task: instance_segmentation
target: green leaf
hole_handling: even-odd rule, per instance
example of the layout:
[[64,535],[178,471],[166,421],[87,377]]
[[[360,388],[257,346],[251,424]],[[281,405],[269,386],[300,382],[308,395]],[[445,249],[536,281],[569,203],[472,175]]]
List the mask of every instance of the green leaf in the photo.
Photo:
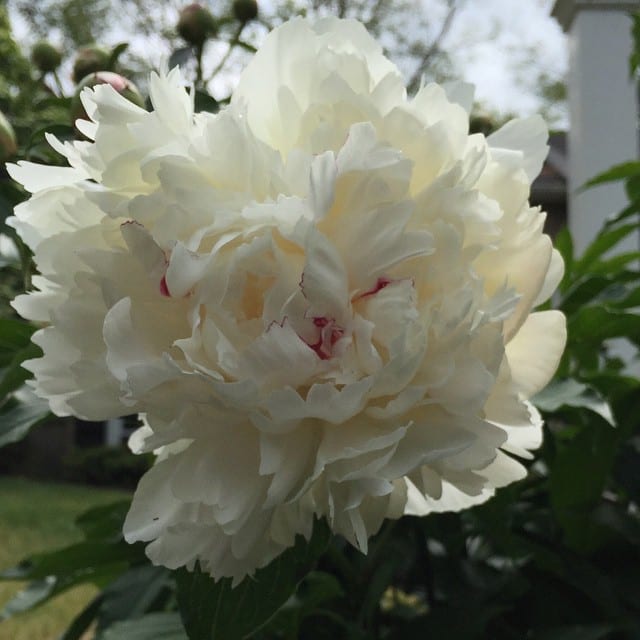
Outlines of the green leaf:
[[565,227],[556,236],[554,242],[556,248],[561,254],[565,264],[565,273],[561,284],[560,289],[564,290],[567,284],[573,280],[572,276],[574,255],[573,241],[569,229]]
[[217,101],[212,96],[205,92],[197,89],[194,96],[194,106],[195,112],[201,112],[203,111],[213,113],[217,113],[220,107]]
[[633,22],[632,27],[632,33],[633,43],[632,52],[629,59],[629,76],[632,81],[640,65],[640,13],[636,13],[631,14]]
[[11,392],[18,390],[33,374],[22,367],[22,363],[29,359],[36,358],[42,355],[42,350],[36,345],[31,343],[15,352],[13,357],[6,367],[0,370],[0,404],[4,397]]
[[599,500],[608,474],[611,469],[616,446],[617,434],[607,426],[596,426],[595,424],[585,428],[565,446],[556,458],[551,478],[551,497],[554,507],[559,508],[593,504]]
[[120,56],[123,53],[128,49],[130,43],[124,42],[116,45],[111,51],[108,63],[107,64],[107,69],[114,70]]
[[102,600],[102,595],[98,595],[77,615],[64,633],[60,636],[59,640],[81,640],[85,633],[89,628],[97,616]]
[[[72,101],[72,97],[56,96],[52,95],[49,93],[43,93],[41,98],[35,100],[33,107],[41,111],[53,107],[57,107],[61,110],[68,110]],[[62,126],[69,126],[65,123],[49,123],[49,126],[57,126],[58,124]]]
[[80,542],[58,550],[36,554],[12,568],[0,573],[1,577],[7,579],[38,579],[56,575],[71,575],[79,573],[86,577],[86,581],[91,582],[91,575],[101,568],[115,566],[119,568],[141,558],[139,545],[129,545],[123,541],[116,544],[106,541],[101,542],[93,540]]
[[[57,550],[36,554],[22,561],[15,566],[0,573],[0,580],[28,580],[32,581],[23,594],[19,594],[7,604],[7,612],[11,614],[29,609],[42,604],[66,590],[79,584],[90,583],[103,587],[112,582],[131,567],[141,565],[147,562],[144,552],[144,546],[140,544],[130,545],[123,541],[121,527],[127,502],[120,502],[92,509],[78,518],[88,540]],[[77,629],[81,628],[84,618],[77,620]],[[71,627],[68,633],[72,633]]]
[[637,199],[640,195],[640,175],[638,175],[627,178],[624,185],[627,196],[629,201],[633,201]]
[[568,323],[568,333],[571,343],[583,343],[582,349],[590,349],[595,345],[599,345],[608,339],[624,336],[636,344],[640,344],[640,323],[636,314],[600,306],[598,307],[587,307],[580,309]]
[[192,46],[187,46],[174,50],[169,57],[168,66],[170,70],[176,66],[183,66],[192,58],[194,54]]
[[640,305],[640,278],[637,272],[624,269],[620,270],[616,268],[609,270],[609,265],[603,262],[597,262],[589,272],[575,280],[566,290],[559,307],[567,316],[571,316],[582,307],[594,303],[608,305],[613,308],[624,309]]
[[593,262],[609,250],[616,246],[619,242],[632,233],[637,231],[639,225],[632,223],[612,228],[601,233],[587,248],[581,258],[574,263],[574,273],[585,273]]
[[138,618],[151,611],[151,608],[163,591],[168,592],[168,587],[174,584],[168,569],[151,565],[142,565],[131,569],[122,574],[101,593],[103,598],[98,617],[98,638],[103,630],[107,629],[116,622],[128,619]]
[[47,123],[46,125],[36,128],[31,134],[26,146],[27,152],[30,152],[33,147],[45,141],[45,134],[50,133],[61,139],[73,139],[74,135],[74,128],[69,124],[57,124]]
[[630,204],[620,212],[608,218],[602,228],[606,229],[617,225],[621,222],[639,213],[640,211],[640,198],[636,198],[629,203]]
[[538,640],[599,640],[608,636],[618,628],[608,624],[593,624],[591,625],[568,625],[542,631],[534,637]]
[[592,514],[593,521],[617,533],[624,539],[637,548],[640,548],[640,523],[637,517],[628,513],[625,507],[615,504],[604,502],[596,507]]
[[430,640],[481,640],[492,637],[486,634],[486,627],[492,619],[500,616],[508,607],[503,603],[497,602],[465,602],[463,603],[448,603],[435,608],[427,615],[415,618],[397,629],[388,636],[389,640],[425,639]]
[[177,597],[183,621],[190,640],[235,640],[243,638],[266,623],[290,597],[299,583],[311,569],[327,547],[330,537],[330,531],[324,521],[316,521],[311,539],[307,541],[301,536],[297,536],[295,545],[280,555],[267,566],[257,571],[252,578],[248,577],[233,589],[229,579],[214,580],[198,568],[192,572],[182,569],[176,572],[178,590]]
[[130,500],[121,500],[113,503],[92,508],[83,513],[77,518],[75,523],[82,531],[86,540],[94,540],[119,541],[122,537],[122,526],[130,505]]
[[25,437],[31,428],[51,415],[46,401],[38,399],[34,397],[33,401],[26,403],[20,403],[12,401],[4,405],[3,409],[0,413],[0,447],[20,440]]
[[636,271],[624,271],[625,267],[631,263],[637,263],[640,259],[640,252],[634,251],[629,251],[615,255],[605,260],[598,260],[593,262],[589,267],[589,271],[598,274],[612,276],[618,278],[628,276],[633,273],[637,281],[638,275]]
[[636,503],[640,501],[640,447],[637,443],[634,447],[633,441],[620,450],[615,461],[614,477],[619,487],[621,487],[628,497]]
[[597,185],[621,180],[640,175],[640,162],[636,161],[629,161],[618,164],[603,172],[586,182],[584,186],[581,189],[589,188]]
[[53,576],[48,577],[31,583],[8,601],[0,612],[0,620],[5,620],[19,613],[30,610],[48,599],[57,586],[57,579]]
[[611,425],[615,427],[615,421],[610,406],[596,391],[573,379],[566,379],[553,382],[531,399],[532,403],[539,409],[546,412],[554,412],[563,407],[586,408],[599,415]]
[[626,295],[620,299],[610,301],[608,304],[613,307],[623,309],[627,309],[640,306],[640,285],[636,288],[631,290],[625,288]]
[[101,636],[99,640],[188,640],[178,613],[170,612],[148,614],[137,619],[124,621],[114,624]]
[[618,432],[595,416],[573,439],[566,443],[555,459],[550,476],[550,495],[552,507],[560,524],[564,530],[566,545],[579,551],[592,550],[599,542],[599,527],[591,519],[592,510],[601,498],[608,477],[612,469],[619,436]]
[[300,628],[305,619],[316,614],[323,605],[325,612],[331,601],[335,601],[345,595],[338,579],[331,574],[320,571],[311,571],[301,582],[295,594],[287,600],[274,617],[263,627],[260,636],[268,638],[283,635],[288,638],[300,638]]
[[0,366],[5,367],[9,365],[13,359],[17,351],[29,345],[31,338],[35,328],[27,322],[6,318],[0,318]]
[[0,617],[6,617],[35,608],[72,587],[84,583],[90,583],[100,586],[110,583],[124,571],[135,558],[135,553],[141,551],[123,542],[119,545],[106,545],[94,541],[80,543],[60,550],[36,555],[1,573],[0,578],[7,580],[32,580],[32,582],[5,605]]
[[113,567],[101,567],[88,574],[74,573],[63,575],[52,575],[32,581],[15,596],[6,603],[0,614],[0,620],[9,618],[17,614],[29,611],[38,607],[71,588],[80,584],[90,582],[97,585],[101,585],[110,581],[115,577]]

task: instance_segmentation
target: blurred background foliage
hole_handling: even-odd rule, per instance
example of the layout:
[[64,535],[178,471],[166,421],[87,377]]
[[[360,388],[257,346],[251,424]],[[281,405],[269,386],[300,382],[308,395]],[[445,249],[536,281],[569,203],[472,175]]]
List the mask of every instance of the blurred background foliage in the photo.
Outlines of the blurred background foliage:
[[[65,548],[39,552],[3,571],[2,579],[26,585],[5,603],[0,618],[8,619],[37,608],[80,584],[93,584],[92,598],[60,637],[64,640],[194,640],[220,638],[338,640],[431,638],[453,640],[637,640],[640,634],[640,382],[611,350],[611,339],[626,339],[632,360],[640,345],[638,253],[614,253],[619,242],[640,228],[640,162],[630,162],[602,175],[593,182],[623,180],[630,205],[608,223],[583,255],[574,255],[570,234],[563,230],[555,240],[566,262],[566,274],[552,304],[567,314],[569,333],[567,350],[553,383],[534,400],[546,419],[544,443],[524,480],[501,490],[488,503],[467,511],[387,522],[363,556],[317,523],[311,542],[302,541],[233,591],[228,581],[213,582],[205,575],[149,566],[140,545],[125,545],[120,531],[128,499],[90,509],[76,520],[80,538]],[[248,0],[214,6],[209,16],[190,10],[196,24],[175,24],[182,2],[78,0],[32,2],[13,0],[10,4],[34,35],[32,46],[55,35],[55,46],[24,50],[13,40],[6,2],[0,4],[0,112],[1,159],[30,159],[51,164],[61,162],[44,143],[45,130],[69,140],[77,136],[73,123],[75,85],[113,81],[105,72],[118,73],[137,83],[145,96],[144,77],[159,51],[184,66],[196,86],[198,110],[216,111],[228,98],[231,80],[267,29],[295,13],[352,15],[361,19],[401,64],[414,87],[422,76],[443,80],[452,72],[439,42],[455,15],[456,2],[446,4],[442,22],[429,26],[430,41],[412,40],[403,20],[422,20],[409,3],[380,0],[288,1],[268,14]],[[3,221],[26,195],[1,169],[0,182],[0,446],[17,441],[47,415],[46,406],[29,396],[24,384],[28,374],[19,364],[38,352],[28,339],[35,329],[16,317],[7,300],[30,286],[32,267],[29,252]],[[100,477],[112,475],[118,453],[96,458],[79,455],[70,468],[91,468]],[[146,46],[118,42],[113,36],[124,22]],[[127,471],[131,483],[145,468],[133,465]],[[562,97],[562,86],[548,87],[555,100]],[[640,45],[631,63],[636,74]],[[96,45],[107,33],[110,46]]]

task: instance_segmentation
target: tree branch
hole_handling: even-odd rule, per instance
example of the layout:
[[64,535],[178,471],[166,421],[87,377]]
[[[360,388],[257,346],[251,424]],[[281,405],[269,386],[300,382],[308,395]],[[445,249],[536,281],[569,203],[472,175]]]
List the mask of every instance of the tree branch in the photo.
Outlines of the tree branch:
[[440,46],[442,41],[449,31],[453,23],[454,18],[458,8],[457,0],[447,0],[448,10],[446,15],[443,21],[439,32],[422,56],[413,74],[408,82],[408,89],[411,91],[417,88],[423,74],[423,70],[430,58],[440,51]]

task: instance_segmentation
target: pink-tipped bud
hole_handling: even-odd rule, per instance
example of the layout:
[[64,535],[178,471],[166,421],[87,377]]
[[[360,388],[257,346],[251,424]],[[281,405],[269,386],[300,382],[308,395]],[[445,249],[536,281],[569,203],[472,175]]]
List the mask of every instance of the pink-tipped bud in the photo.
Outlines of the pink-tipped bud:
[[77,53],[74,63],[72,77],[75,83],[81,82],[84,78],[90,74],[101,71],[106,71],[110,60],[110,52],[102,47],[95,45],[82,48]]
[[100,71],[86,76],[78,85],[75,93],[72,99],[71,108],[72,121],[74,124],[77,119],[89,119],[80,98],[81,93],[85,88],[103,84],[108,84],[114,88],[119,94],[138,106],[144,107],[144,100],[140,92],[134,83],[122,76],[113,72],[105,71]]

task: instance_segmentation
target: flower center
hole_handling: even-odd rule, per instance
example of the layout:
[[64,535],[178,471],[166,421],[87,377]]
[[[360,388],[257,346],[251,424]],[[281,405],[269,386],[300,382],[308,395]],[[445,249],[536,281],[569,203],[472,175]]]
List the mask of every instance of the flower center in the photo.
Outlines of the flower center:
[[389,278],[383,277],[379,277],[373,287],[359,294],[352,299],[352,302],[368,297],[372,296],[376,294],[394,281]]
[[338,326],[333,318],[321,317],[313,317],[313,325],[318,328],[317,336],[317,340],[313,343],[306,341],[304,342],[313,350],[314,350],[320,359],[326,360],[332,357],[333,347],[344,334],[344,329]]

